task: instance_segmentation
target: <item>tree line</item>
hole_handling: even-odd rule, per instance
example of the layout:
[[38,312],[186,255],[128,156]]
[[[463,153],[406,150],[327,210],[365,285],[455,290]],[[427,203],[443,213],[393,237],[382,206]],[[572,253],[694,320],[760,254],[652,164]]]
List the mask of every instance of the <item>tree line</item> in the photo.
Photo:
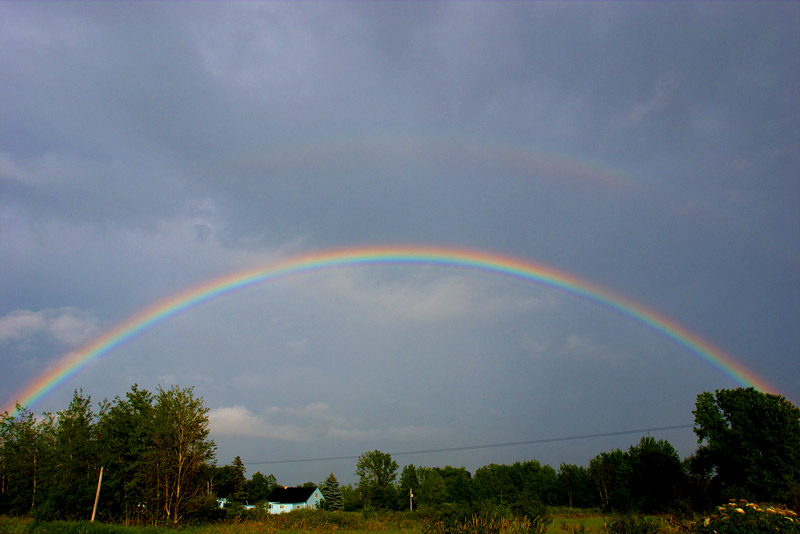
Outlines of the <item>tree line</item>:
[[[327,509],[451,510],[460,513],[490,509],[505,515],[537,515],[543,506],[562,506],[645,513],[704,511],[731,498],[800,505],[800,411],[783,397],[742,388],[699,394],[694,415],[699,447],[694,455],[682,460],[670,442],[646,436],[627,450],[616,449],[596,455],[586,466],[562,463],[557,470],[534,460],[505,465],[489,464],[471,473],[463,467],[404,466],[402,470],[390,454],[376,450],[362,453],[355,468],[359,483],[340,486],[333,473],[323,482],[305,484],[319,486]],[[215,444],[209,437],[208,409],[192,388],[171,387],[150,392],[134,385],[124,398],[102,401],[96,414],[92,408],[91,398],[76,391],[67,409],[38,417],[20,405],[15,415],[0,414],[0,514],[29,515],[43,519],[86,519],[93,507],[100,471],[103,466],[102,490],[96,515],[100,520],[142,524],[173,523],[223,519],[228,512],[217,505],[222,497],[241,513],[243,503],[263,503],[278,483],[274,476],[257,472],[248,480],[243,461],[237,456],[230,465],[216,466]]]
[[598,454],[585,466],[562,463],[558,470],[534,460],[506,465],[491,464],[478,469],[471,475],[465,468],[405,466],[397,479],[399,467],[389,455],[376,450],[360,455],[357,466],[358,485],[345,488],[345,506],[354,509],[367,506],[408,510],[416,502],[419,507],[440,507],[444,505],[498,507],[507,513],[524,512],[536,504],[600,509],[608,511],[650,514],[669,512],[709,511],[715,506],[733,499],[787,504],[800,510],[800,410],[783,397],[760,392],[751,387],[700,393],[693,412],[699,447],[694,454],[682,460],[669,441],[646,436],[627,450],[616,449]]

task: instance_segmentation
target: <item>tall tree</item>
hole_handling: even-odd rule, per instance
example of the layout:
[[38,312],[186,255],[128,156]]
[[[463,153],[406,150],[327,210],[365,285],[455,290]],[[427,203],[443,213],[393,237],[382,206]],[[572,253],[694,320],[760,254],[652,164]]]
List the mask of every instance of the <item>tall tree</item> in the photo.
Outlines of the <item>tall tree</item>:
[[235,501],[240,502],[244,502],[248,499],[247,486],[247,480],[245,476],[245,472],[246,470],[240,457],[236,456],[231,464],[233,469],[232,486],[232,496]]
[[319,484],[319,488],[323,496],[325,509],[335,511],[344,509],[342,491],[336,478],[332,472],[325,480]]
[[641,437],[640,444],[630,447],[629,451],[631,496],[634,501],[633,505],[639,512],[650,514],[668,511],[676,507],[679,501],[681,487],[684,486],[684,476],[680,457],[672,445],[667,440],[656,440],[652,436]]
[[154,447],[148,456],[147,460],[156,480],[155,490],[160,497],[160,508],[167,522],[177,523],[183,518],[193,499],[202,494],[203,484],[199,477],[202,465],[213,461],[215,446],[209,437],[207,410],[202,399],[194,396],[193,388],[181,388],[174,386],[166,390],[159,388],[154,409],[152,423],[152,432]]
[[760,392],[752,388],[738,388],[731,390],[718,390],[713,394],[705,392],[698,395],[694,412],[695,420],[694,430],[700,445],[694,467],[708,470],[718,500],[730,498],[745,498],[760,501],[788,501],[800,479],[800,410],[783,397]]
[[99,445],[99,462],[104,468],[102,495],[97,513],[101,517],[113,518],[128,523],[152,523],[161,518],[155,514],[158,507],[155,492],[147,491],[152,482],[150,470],[145,462],[154,446],[152,434],[153,394],[134,384],[124,398],[117,397],[112,401],[104,400],[100,405],[99,418],[96,426]]
[[628,511],[630,499],[630,464],[628,454],[622,450],[616,449],[610,452],[601,453],[590,460],[589,472],[594,480],[602,508],[606,510]]
[[383,508],[392,507],[396,492],[393,485],[399,465],[392,458],[390,454],[376,450],[374,451],[366,452],[359,456],[355,474],[360,478],[359,487],[367,499],[375,505]]
[[95,426],[95,416],[91,406],[91,398],[76,390],[68,407],[56,414],[54,440],[47,468],[50,472],[46,496],[40,504],[39,517],[66,519],[88,519],[91,515],[100,468]]
[[561,496],[562,503],[566,504],[571,507],[586,508],[596,506],[597,500],[593,481],[591,476],[585,467],[572,464],[562,463],[557,474],[557,479]]
[[401,510],[409,508],[411,502],[409,498],[411,494],[417,495],[420,485],[418,470],[412,463],[403,467],[398,483],[397,508]]
[[472,501],[471,484],[472,478],[470,472],[464,467],[457,468],[448,465],[442,468],[437,468],[440,474],[446,483],[447,493],[447,502],[456,503],[467,503]]
[[256,472],[248,482],[247,487],[248,497],[252,503],[256,503],[266,501],[269,495],[278,485],[275,476],[272,474],[266,476],[259,472]]
[[26,514],[31,512],[42,499],[41,494],[48,484],[43,480],[47,473],[45,468],[54,433],[52,416],[46,415],[40,422],[32,412],[18,404],[15,416],[4,412],[0,421],[0,434],[2,458],[2,483],[0,497],[0,513]]
[[434,506],[439,505],[445,502],[447,498],[447,486],[445,480],[440,473],[438,469],[432,468],[423,468],[418,495],[418,499],[421,505],[426,506]]

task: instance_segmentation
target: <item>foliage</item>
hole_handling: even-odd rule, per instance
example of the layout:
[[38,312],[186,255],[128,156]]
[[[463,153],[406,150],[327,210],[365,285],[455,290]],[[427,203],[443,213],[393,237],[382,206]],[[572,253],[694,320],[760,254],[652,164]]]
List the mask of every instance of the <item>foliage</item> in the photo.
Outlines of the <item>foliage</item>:
[[215,446],[208,438],[208,411],[201,398],[194,397],[193,388],[182,389],[174,386],[167,390],[159,388],[156,400],[152,429],[153,447],[147,451],[153,470],[156,487],[160,495],[159,504],[166,520],[176,524],[183,518],[193,499],[199,496],[202,486],[198,483],[198,476],[204,463],[213,459]]
[[800,533],[800,523],[795,512],[784,508],[769,506],[765,508],[753,503],[749,503],[745,500],[730,502],[717,508],[717,513],[710,515],[694,525],[692,532],[696,534],[796,534]]
[[272,474],[266,476],[259,472],[256,472],[247,483],[247,491],[250,502],[257,503],[266,501],[270,493],[278,486],[276,477]]
[[69,407],[55,414],[45,414],[39,421],[26,409],[19,407],[15,416],[4,413],[0,418],[0,513],[29,514],[39,520],[68,519],[90,519],[92,511],[100,466],[105,470],[97,518],[104,520],[114,519],[128,523],[153,524],[160,521],[176,523],[186,516],[209,517],[209,487],[205,478],[215,445],[208,438],[207,410],[200,399],[194,397],[192,389],[159,389],[156,396],[134,385],[125,398],[101,402],[99,415],[93,412],[90,397],[76,390]]
[[376,450],[370,452],[366,452],[359,456],[355,473],[360,479],[358,487],[370,503],[381,508],[392,508],[396,499],[396,489],[393,484],[399,466],[392,458],[390,454]]
[[585,467],[572,464],[562,463],[559,468],[557,475],[557,480],[559,491],[559,502],[571,507],[587,508],[597,505],[597,498],[594,489],[594,483],[589,472]]
[[661,524],[657,521],[651,518],[645,516],[629,515],[623,515],[612,518],[607,524],[607,532],[610,534],[653,534],[661,530]]
[[319,488],[324,498],[323,507],[326,510],[335,511],[344,509],[342,492],[337,479],[332,472],[326,480],[319,484]]
[[523,499],[537,500],[547,504],[556,504],[558,479],[554,469],[548,465],[543,466],[535,460],[524,462],[516,462],[511,465],[505,465],[491,464],[477,469],[472,480],[471,491],[475,501],[489,501],[507,505]]
[[630,464],[630,473],[631,507],[641,513],[649,514],[656,513],[661,513],[675,509],[678,505],[679,499],[679,489],[682,483],[683,475],[681,460],[676,450],[665,440],[656,440],[651,436],[642,437],[639,444],[630,448],[628,454],[628,460]]
[[[414,494],[414,499],[418,498],[420,483],[418,469],[412,464],[405,466],[402,470],[398,484],[397,501],[397,509],[402,510],[408,509],[411,505],[410,495]],[[413,502],[416,503],[415,499]]]
[[423,522],[421,530],[423,534],[518,534],[544,534],[547,526],[544,522],[526,517],[520,517],[509,518],[496,515],[475,515],[453,522],[449,522],[444,520]]
[[54,434],[52,417],[48,416],[38,422],[33,413],[17,404],[15,417],[6,413],[0,414],[0,441],[2,445],[2,460],[0,467],[0,513],[26,514],[33,510],[41,497],[41,488],[47,484],[42,481],[46,477],[41,466],[46,465]]
[[700,445],[693,463],[694,472],[709,482],[712,499],[743,497],[759,501],[773,501],[786,502],[791,498],[800,476],[800,410],[783,397],[760,392],[752,388],[717,391],[714,395],[707,392],[698,395],[695,412],[695,431]]
[[54,420],[53,434],[47,462],[41,468],[51,472],[46,478],[46,487],[36,509],[36,518],[79,519],[86,519],[93,506],[100,467],[98,449],[96,442],[95,416],[91,408],[91,398],[83,396],[82,392],[75,391],[70,405],[64,410],[56,414]]
[[605,510],[628,510],[630,500],[630,464],[627,453],[618,449],[612,451],[600,453],[590,461],[589,472],[594,480],[599,497],[601,507]]

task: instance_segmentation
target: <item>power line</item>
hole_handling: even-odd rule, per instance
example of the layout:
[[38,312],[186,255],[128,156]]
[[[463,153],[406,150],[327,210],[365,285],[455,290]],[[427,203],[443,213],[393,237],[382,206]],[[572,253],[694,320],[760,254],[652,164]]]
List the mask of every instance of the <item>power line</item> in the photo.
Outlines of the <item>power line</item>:
[[[569,436],[500,443],[419,450],[388,453],[394,456],[449,452],[482,449],[515,446],[590,439],[613,436],[687,428],[693,427],[692,424],[673,425],[627,430]],[[310,458],[282,460],[256,461],[244,462],[244,464],[249,465],[277,464],[315,462],[358,459],[360,455],[348,455],[346,456],[337,456]]]

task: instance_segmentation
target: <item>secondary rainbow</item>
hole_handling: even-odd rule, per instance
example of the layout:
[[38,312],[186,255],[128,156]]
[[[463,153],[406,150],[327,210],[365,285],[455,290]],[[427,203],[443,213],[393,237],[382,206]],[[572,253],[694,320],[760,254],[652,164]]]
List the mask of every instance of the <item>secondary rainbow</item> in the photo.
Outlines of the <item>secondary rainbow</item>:
[[[416,246],[389,246],[383,247],[338,249],[292,257],[263,268],[238,272],[209,281],[163,300],[127,319],[82,348],[66,355],[51,368],[36,378],[17,394],[16,401],[23,406],[32,405],[88,365],[154,325],[210,300],[272,281],[279,278],[317,270],[372,265],[430,265],[487,272],[545,285],[588,300],[636,321],[667,337],[690,351],[741,385],[775,393],[775,388],[762,378],[710,343],[681,325],[659,313],[622,296],[582,279],[544,265],[517,258],[473,250]],[[16,410],[13,403],[4,409],[13,414]]]

